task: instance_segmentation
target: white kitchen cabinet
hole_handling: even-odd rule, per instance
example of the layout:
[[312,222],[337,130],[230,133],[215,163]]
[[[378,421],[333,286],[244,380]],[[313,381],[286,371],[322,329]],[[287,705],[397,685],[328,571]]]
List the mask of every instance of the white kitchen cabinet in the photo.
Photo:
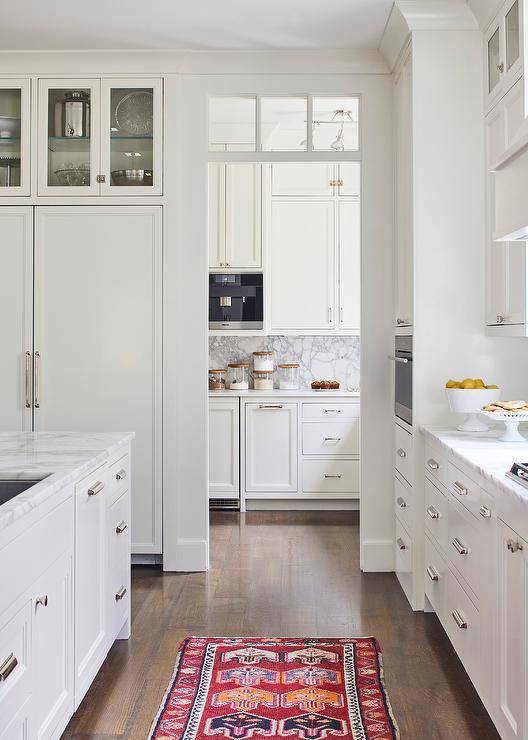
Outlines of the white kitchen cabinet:
[[314,162],[300,163],[278,163],[271,165],[271,196],[333,196],[336,178],[334,165],[330,163]]
[[498,624],[498,681],[497,708],[502,738],[526,738],[528,727],[527,721],[528,703],[527,671],[528,659],[528,544],[503,522],[499,522],[498,553],[498,575],[499,591],[497,600],[499,613]]
[[360,197],[361,189],[361,166],[359,162],[348,162],[337,165],[338,171],[338,176],[337,195],[345,197]]
[[397,328],[413,326],[413,206],[412,202],[413,196],[412,181],[413,177],[412,156],[412,56],[410,51],[403,61],[395,78],[394,94],[395,98],[395,235],[395,324]]
[[4,317],[2,329],[2,361],[0,365],[0,423],[3,431],[30,431],[32,422],[31,414],[32,330],[32,291],[33,209],[28,207],[11,207],[5,206],[0,209],[0,315]]
[[239,484],[239,399],[224,399],[210,399],[209,404],[209,498],[238,498],[240,489]]
[[297,330],[302,331],[335,329],[337,319],[335,313],[335,273],[336,267],[334,209],[334,200],[313,201],[297,198],[273,198],[271,206],[271,232],[269,260],[270,299],[269,304],[271,331],[279,333],[283,330]]
[[38,106],[38,194],[42,196],[159,195],[162,191],[162,81],[158,79],[100,79],[96,77],[88,79],[39,79]]
[[500,99],[522,73],[523,55],[522,50],[523,4],[522,0],[508,0],[504,4],[485,34],[484,43],[485,65],[485,105],[487,111]]
[[269,496],[275,493],[296,493],[298,489],[298,407],[297,403],[269,401],[267,399],[261,403],[246,403],[245,408],[246,415],[245,424],[245,469],[246,491]]
[[0,196],[26,196],[30,194],[30,97],[31,83],[29,79],[3,78],[0,82]]
[[[70,659],[73,648],[72,575],[72,553],[67,551],[47,569],[33,586],[32,611],[32,645],[35,670],[34,675],[34,713],[33,717],[35,736],[39,740],[57,737],[57,725],[62,729],[73,711],[74,697],[74,689],[72,663]],[[88,549],[83,557],[90,559],[98,555]],[[85,605],[89,612],[92,606],[87,600]]]
[[246,163],[211,163],[209,170],[209,241],[210,269],[257,270],[262,267],[262,169],[260,164]]
[[35,236],[35,426],[38,431],[133,430],[136,434],[132,474],[135,483],[132,493],[132,540],[135,553],[161,553],[161,441],[162,437],[161,374],[161,207],[70,206],[37,208]]
[[339,259],[338,281],[339,309],[339,328],[360,332],[361,284],[361,244],[360,205],[359,201],[349,200],[342,200],[337,203]]

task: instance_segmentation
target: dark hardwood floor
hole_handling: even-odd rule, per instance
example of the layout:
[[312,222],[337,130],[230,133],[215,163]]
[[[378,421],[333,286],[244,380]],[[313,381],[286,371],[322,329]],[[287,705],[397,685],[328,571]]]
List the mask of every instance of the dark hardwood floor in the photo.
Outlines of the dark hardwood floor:
[[359,528],[349,512],[253,512],[243,515],[223,511],[211,514],[211,570],[207,573],[165,574],[159,569],[144,567],[133,570],[133,623],[131,641],[117,641],[63,737],[69,740],[145,739],[171,675],[179,643],[186,635],[341,636],[374,635],[380,640],[383,652],[387,687],[403,740],[445,739],[454,740],[499,738],[491,722],[435,615],[412,612],[393,574],[361,574],[359,570]]

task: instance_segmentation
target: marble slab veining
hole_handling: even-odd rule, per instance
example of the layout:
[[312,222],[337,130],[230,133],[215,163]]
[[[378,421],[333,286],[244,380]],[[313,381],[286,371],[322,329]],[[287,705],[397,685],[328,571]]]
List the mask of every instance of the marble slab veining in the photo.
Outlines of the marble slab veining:
[[103,463],[117,451],[120,446],[134,439],[134,432],[118,433],[42,432],[24,433],[20,432],[10,433],[0,433],[0,479],[25,479],[33,477],[47,476],[41,481],[4,504],[0,506],[0,529],[4,528],[39,506],[64,486],[78,479],[98,465]]

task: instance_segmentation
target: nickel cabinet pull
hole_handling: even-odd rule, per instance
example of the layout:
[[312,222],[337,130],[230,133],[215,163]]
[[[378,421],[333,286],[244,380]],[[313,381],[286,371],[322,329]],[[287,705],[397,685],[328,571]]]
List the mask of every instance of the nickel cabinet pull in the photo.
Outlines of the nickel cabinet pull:
[[90,487],[87,492],[88,496],[92,496],[96,495],[104,489],[104,484],[102,481],[98,481]]
[[329,324],[332,324],[333,322],[333,312],[332,307],[328,307],[328,320]]
[[432,566],[428,566],[426,570],[427,574],[432,581],[438,581],[439,579],[439,575],[435,568]]
[[427,509],[427,513],[431,519],[436,519],[440,518],[440,514],[433,506],[429,506]]
[[26,351],[25,356],[25,408],[31,408],[31,353],[28,351]]
[[507,543],[507,548],[511,553],[515,553],[523,550],[523,545],[517,541],[508,538]]
[[457,538],[455,538],[451,541],[453,546],[457,551],[460,555],[465,555],[469,554],[469,550],[468,547]]
[[397,503],[400,508],[406,508],[407,506],[406,502],[405,501],[402,497],[398,497],[397,499]]
[[116,602],[122,600],[126,594],[127,590],[123,585],[115,595],[115,598]]
[[388,355],[388,359],[392,360],[392,361],[404,364],[406,364],[410,361],[406,358],[403,358],[394,356],[392,355]]
[[34,382],[35,386],[34,393],[34,404],[35,408],[40,408],[40,352],[36,351],[34,355]]
[[96,179],[97,183],[105,183],[106,181],[106,176],[103,174],[99,174]]
[[6,681],[9,676],[13,671],[18,664],[17,659],[12,652],[4,661],[0,666],[0,682]]
[[283,407],[282,405],[278,404],[261,404],[260,406],[259,404],[259,409],[282,409]]
[[123,519],[116,527],[116,534],[122,534],[127,528],[127,524]]
[[44,596],[37,597],[35,602],[36,606],[42,605],[41,606],[47,607],[48,603],[48,595],[42,595]]
[[341,479],[342,475],[340,474],[325,474],[324,477],[326,479]]
[[440,466],[439,467],[439,463],[432,458],[430,458],[427,462],[427,466],[432,470],[438,470]]
[[336,438],[329,437],[325,437],[324,440],[324,442],[340,442],[341,440],[341,438],[335,437]]
[[341,409],[324,409],[324,413],[326,414],[333,413],[341,413]]
[[479,510],[480,515],[484,518],[490,518],[491,516],[491,510],[487,507],[483,505],[482,505]]
[[401,448],[400,448],[396,450],[398,456],[403,459],[406,458],[407,455],[405,451]]
[[397,541],[397,545],[400,550],[405,550],[407,549],[407,545],[405,543],[402,539],[403,538],[398,538]]
[[115,478],[116,480],[120,480],[125,479],[127,474],[125,469],[121,469],[116,473]]
[[452,613],[452,616],[457,625],[459,629],[466,629],[468,628],[468,624],[466,620],[465,620],[458,610],[455,609]]
[[461,484],[460,482],[456,481],[453,482],[453,487],[458,494],[461,495],[468,495],[468,489]]

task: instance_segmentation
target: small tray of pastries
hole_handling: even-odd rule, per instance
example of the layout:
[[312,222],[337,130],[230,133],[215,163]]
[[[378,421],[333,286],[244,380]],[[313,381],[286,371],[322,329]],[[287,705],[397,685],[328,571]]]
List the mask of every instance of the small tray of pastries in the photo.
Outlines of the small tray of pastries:
[[528,416],[528,402],[521,400],[504,401],[499,400],[483,407],[482,411],[488,414],[515,416]]
[[317,391],[336,391],[340,389],[340,385],[339,381],[335,380],[331,381],[327,380],[314,380],[311,384],[312,390]]

